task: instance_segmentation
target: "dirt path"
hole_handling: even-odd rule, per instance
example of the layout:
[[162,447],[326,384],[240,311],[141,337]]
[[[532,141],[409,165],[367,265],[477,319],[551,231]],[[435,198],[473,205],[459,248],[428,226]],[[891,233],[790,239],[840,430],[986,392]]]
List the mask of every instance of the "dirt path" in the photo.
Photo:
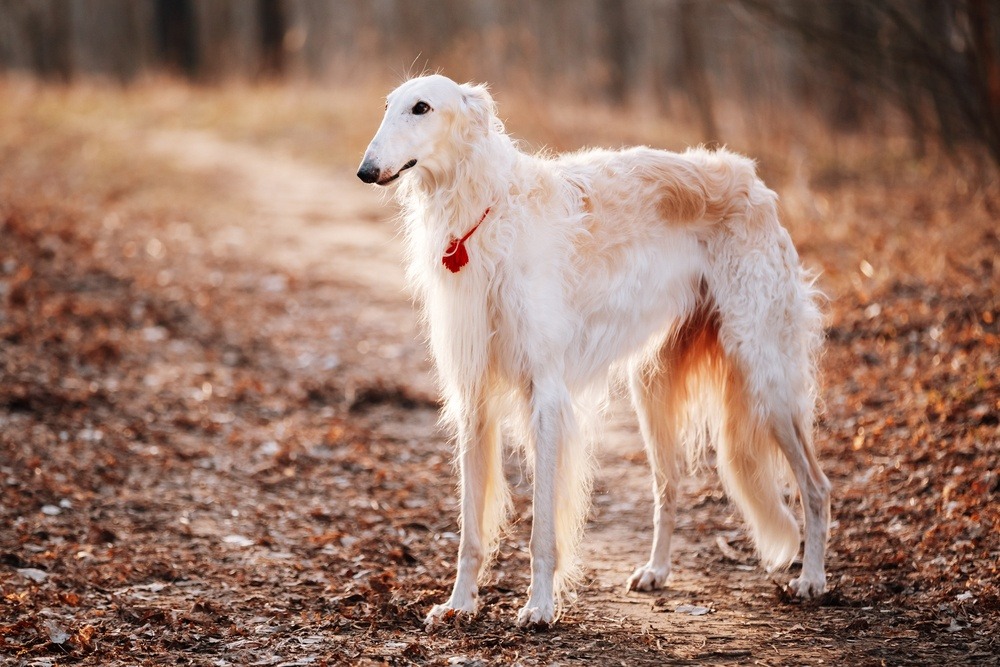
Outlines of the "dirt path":
[[245,204],[248,216],[237,222],[245,237],[247,253],[291,270],[304,270],[350,282],[404,305],[400,242],[387,218],[391,209],[381,205],[379,195],[359,182],[352,174],[322,170],[294,159],[262,150],[253,146],[224,140],[206,131],[162,131],[145,138],[147,149],[155,156],[168,158],[181,170],[194,174],[224,173],[228,177],[233,189],[220,195]]
[[[822,662],[842,664],[847,646],[822,639],[829,627],[846,628],[874,610],[846,607],[794,604],[772,614],[789,573],[767,574],[759,569],[737,519],[713,477],[705,473],[686,480],[681,499],[671,587],[654,595],[626,594],[623,585],[630,571],[646,559],[650,536],[649,476],[637,431],[624,399],[615,401],[610,424],[600,450],[594,512],[584,549],[590,579],[570,617],[579,615],[588,622],[623,627],[651,639],[672,659],[724,664],[755,662],[759,664]],[[166,132],[153,135],[148,142],[149,151],[192,173],[227,172],[234,188],[223,196],[247,202],[247,215],[239,221],[247,253],[266,263],[355,287],[370,319],[392,325],[381,333],[410,356],[401,366],[421,393],[433,393],[425,356],[419,349],[415,316],[405,294],[401,267],[402,247],[390,219],[395,208],[349,174],[322,169],[203,133]],[[377,423],[376,428],[390,434],[402,432],[422,440],[442,437],[432,422],[402,412]],[[892,657],[894,637],[858,638],[847,653]],[[831,554],[832,583],[836,584],[838,553]],[[454,545],[447,545],[441,558],[451,559]],[[514,543],[524,549],[524,534]],[[519,599],[521,591],[506,594]]]

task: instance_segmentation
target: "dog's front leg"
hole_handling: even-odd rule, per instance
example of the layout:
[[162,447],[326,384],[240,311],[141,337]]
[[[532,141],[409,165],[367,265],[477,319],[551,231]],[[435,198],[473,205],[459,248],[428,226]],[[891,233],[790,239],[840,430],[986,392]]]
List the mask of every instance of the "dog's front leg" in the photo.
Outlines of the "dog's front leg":
[[496,422],[486,405],[478,405],[464,410],[458,429],[457,443],[461,480],[460,540],[456,579],[451,596],[446,603],[434,606],[424,621],[429,626],[451,613],[473,615],[478,609],[478,579],[487,550],[491,547],[505,512],[506,485],[503,479],[500,438]]
[[520,627],[546,625],[554,622],[556,611],[554,581],[558,555],[557,548],[556,497],[558,480],[559,456],[567,420],[572,418],[568,394],[562,385],[547,386],[534,384],[532,395],[532,425],[534,441],[533,519],[530,542],[531,578],[528,602],[518,613],[517,622]]

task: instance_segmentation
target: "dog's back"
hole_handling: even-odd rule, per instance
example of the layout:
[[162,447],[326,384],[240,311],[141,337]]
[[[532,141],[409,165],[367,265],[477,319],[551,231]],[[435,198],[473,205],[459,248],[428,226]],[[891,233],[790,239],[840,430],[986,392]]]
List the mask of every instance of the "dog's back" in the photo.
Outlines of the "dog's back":
[[610,216],[624,216],[660,220],[665,223],[678,225],[717,222],[744,212],[751,192],[756,189],[766,189],[756,176],[753,161],[726,150],[710,151],[700,148],[678,153],[644,147],[634,147],[623,150],[588,150],[561,156],[555,162],[565,169],[567,180],[590,184],[592,203],[604,209]]

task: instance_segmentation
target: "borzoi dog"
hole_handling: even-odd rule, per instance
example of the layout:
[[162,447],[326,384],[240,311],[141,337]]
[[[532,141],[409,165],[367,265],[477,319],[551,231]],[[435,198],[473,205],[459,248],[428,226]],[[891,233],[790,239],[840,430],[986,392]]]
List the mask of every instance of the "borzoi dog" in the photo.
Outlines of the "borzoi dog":
[[431,609],[426,623],[478,610],[478,583],[494,551],[511,502],[504,475],[500,423],[508,424],[525,448],[533,476],[533,517],[530,540],[531,580],[527,601],[516,617],[520,627],[553,623],[564,591],[579,577],[578,551],[590,500],[591,459],[585,427],[613,376],[626,377],[652,469],[655,506],[651,557],[628,578],[629,590],[653,590],[668,578],[677,486],[682,467],[711,444],[726,491],[741,509],[765,566],[786,567],[799,552],[799,525],[783,496],[783,482],[790,468],[803,502],[806,535],[801,575],[789,585],[802,598],[824,592],[830,485],[814,455],[812,436],[816,395],[815,365],[822,334],[814,290],[776,213],[776,195],[756,176],[753,161],[728,151],[693,149],[681,154],[639,147],[619,151],[589,150],[555,157],[524,154],[506,132],[487,88],[433,75],[408,80],[388,95],[384,118],[357,171],[361,181],[383,185],[398,181],[408,249],[408,278],[422,307],[443,393],[443,420],[455,429],[461,481],[461,532],[455,585],[448,601]]

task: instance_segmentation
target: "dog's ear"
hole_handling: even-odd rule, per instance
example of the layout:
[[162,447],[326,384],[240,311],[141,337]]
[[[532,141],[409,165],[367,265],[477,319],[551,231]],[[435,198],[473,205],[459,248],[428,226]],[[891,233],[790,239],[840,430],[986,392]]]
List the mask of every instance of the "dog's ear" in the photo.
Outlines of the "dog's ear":
[[466,83],[461,86],[462,94],[462,105],[468,124],[468,129],[472,135],[485,135],[493,129],[496,117],[496,105],[486,86],[481,84]]

